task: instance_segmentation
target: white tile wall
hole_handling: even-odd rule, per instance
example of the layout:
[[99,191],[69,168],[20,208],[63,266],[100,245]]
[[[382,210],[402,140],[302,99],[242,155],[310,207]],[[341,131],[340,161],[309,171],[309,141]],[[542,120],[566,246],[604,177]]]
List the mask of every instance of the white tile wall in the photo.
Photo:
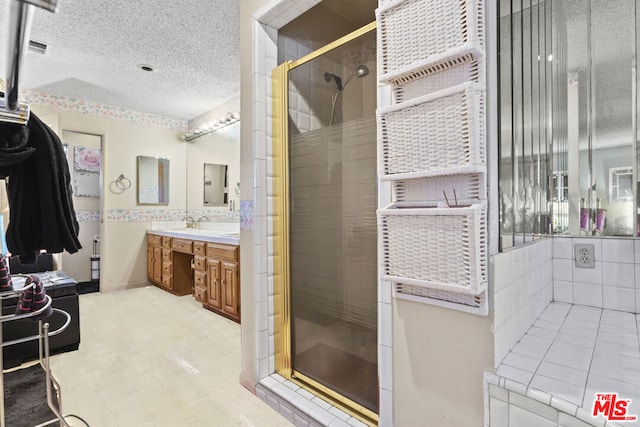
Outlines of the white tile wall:
[[504,357],[524,334],[552,300],[553,291],[553,239],[545,239],[498,254],[492,257],[494,288],[495,366],[498,366]]
[[[637,313],[640,307],[640,242],[634,239],[614,238],[603,238],[602,239],[555,237],[553,241],[553,261],[554,301]],[[592,269],[576,267],[573,256],[575,243],[589,243],[594,244],[594,255],[596,267]]]
[[553,255],[554,259],[558,258],[565,259],[573,259],[573,240],[569,238],[553,238]]
[[601,284],[579,283],[574,282],[573,286],[574,290],[574,297],[572,302],[579,305],[583,305],[595,307],[602,307],[603,295],[603,288]]
[[366,425],[359,420],[309,393],[277,374],[274,374],[261,380],[256,389],[256,395],[268,404],[295,425],[314,427],[327,426],[349,426],[358,427]]
[[553,301],[568,303],[573,303],[573,282],[569,281],[568,282],[556,280],[555,277],[553,281],[554,287]]
[[575,416],[577,408],[562,401],[551,399],[551,405],[541,403],[536,399],[490,384],[489,391],[488,407],[486,409],[489,414],[489,427],[592,427],[600,424],[594,423],[586,423]]
[[625,263],[635,263],[634,248],[634,241],[630,239],[610,239],[602,239],[602,261]]

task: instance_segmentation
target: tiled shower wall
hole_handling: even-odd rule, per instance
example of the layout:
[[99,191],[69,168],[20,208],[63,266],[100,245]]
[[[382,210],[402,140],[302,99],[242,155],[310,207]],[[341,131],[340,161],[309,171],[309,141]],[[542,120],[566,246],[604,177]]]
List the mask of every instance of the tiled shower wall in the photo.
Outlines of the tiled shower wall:
[[494,284],[494,322],[495,344],[495,366],[497,367],[510,350],[531,326],[553,298],[553,287],[552,270],[553,262],[552,239],[548,238],[501,253],[492,257]]
[[[351,55],[344,55],[343,63],[337,61],[327,55],[323,55],[293,70],[289,87],[289,115],[294,133],[301,133],[320,129],[328,125],[330,120],[332,109],[335,109],[334,114],[333,124],[351,120],[362,116],[362,108],[371,105],[373,115],[375,106],[375,99],[364,99],[370,97],[375,97],[376,82],[374,73],[376,68],[375,57],[375,46],[364,45],[359,51]],[[298,59],[310,53],[313,49],[310,41],[301,41],[279,34],[278,39],[278,63]],[[335,83],[325,81],[324,74],[330,73],[341,77],[344,83],[354,72],[361,61],[369,68],[370,74],[363,78],[352,77],[343,90],[337,93]],[[335,96],[335,102],[331,102]]]
[[[640,308],[640,241],[632,239],[600,238],[572,238],[555,237],[553,241],[553,267],[554,301],[562,302],[634,313],[638,313]],[[595,268],[579,268],[575,266],[574,247],[578,243],[594,244]]]

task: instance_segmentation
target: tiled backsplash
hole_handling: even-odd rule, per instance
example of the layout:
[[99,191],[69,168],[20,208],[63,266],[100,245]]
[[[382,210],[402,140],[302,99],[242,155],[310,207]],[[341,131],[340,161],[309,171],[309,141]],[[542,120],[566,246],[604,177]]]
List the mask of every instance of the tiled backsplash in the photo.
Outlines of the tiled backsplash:
[[495,359],[495,366],[499,365],[501,361],[552,300],[553,292],[552,269],[552,239],[544,239],[492,257],[494,284],[494,301]]
[[230,211],[226,209],[189,209],[186,211],[186,215],[192,218],[196,221],[201,220],[205,220],[209,222],[239,222],[240,214],[238,210]]
[[196,221],[205,219],[209,222],[239,222],[239,213],[235,211],[208,209],[196,210],[172,209],[111,209],[106,212],[107,222],[144,222],[185,221],[187,217],[191,217]]
[[[635,313],[640,309],[640,241],[632,239],[598,238],[566,238],[558,237],[553,239],[553,267],[554,297],[555,301]],[[594,250],[595,268],[579,268],[575,266],[574,247],[578,243],[594,244]]]
[[100,222],[101,218],[101,215],[100,211],[84,211],[78,210],[77,212],[76,210],[76,215],[78,222]]

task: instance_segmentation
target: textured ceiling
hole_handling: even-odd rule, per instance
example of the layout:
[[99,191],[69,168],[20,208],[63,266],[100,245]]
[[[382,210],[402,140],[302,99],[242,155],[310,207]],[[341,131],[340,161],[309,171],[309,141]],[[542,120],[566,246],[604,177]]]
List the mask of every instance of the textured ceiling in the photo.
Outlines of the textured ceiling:
[[[239,0],[106,0],[60,0],[58,13],[54,14],[36,8],[30,39],[49,45],[45,56],[30,53],[25,57],[24,74],[21,80],[21,88],[41,91],[54,95],[80,99],[185,120],[190,120],[238,96],[240,91],[239,28]],[[0,43],[0,71],[5,69],[5,43]],[[0,0],[0,18],[5,19],[7,0]],[[150,64],[154,69],[152,73],[139,70],[137,64]],[[6,40],[4,33],[0,40]]]

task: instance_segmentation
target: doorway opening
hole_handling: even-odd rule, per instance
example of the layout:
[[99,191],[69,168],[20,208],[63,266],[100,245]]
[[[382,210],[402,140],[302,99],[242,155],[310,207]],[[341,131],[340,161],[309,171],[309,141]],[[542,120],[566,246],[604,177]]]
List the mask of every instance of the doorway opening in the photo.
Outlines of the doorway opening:
[[377,321],[377,241],[376,210],[377,206],[376,127],[375,111],[377,90],[376,67],[376,31],[372,23],[295,61],[285,62],[273,71],[274,91],[274,242],[275,368],[278,373],[366,420],[376,422],[379,405]]

